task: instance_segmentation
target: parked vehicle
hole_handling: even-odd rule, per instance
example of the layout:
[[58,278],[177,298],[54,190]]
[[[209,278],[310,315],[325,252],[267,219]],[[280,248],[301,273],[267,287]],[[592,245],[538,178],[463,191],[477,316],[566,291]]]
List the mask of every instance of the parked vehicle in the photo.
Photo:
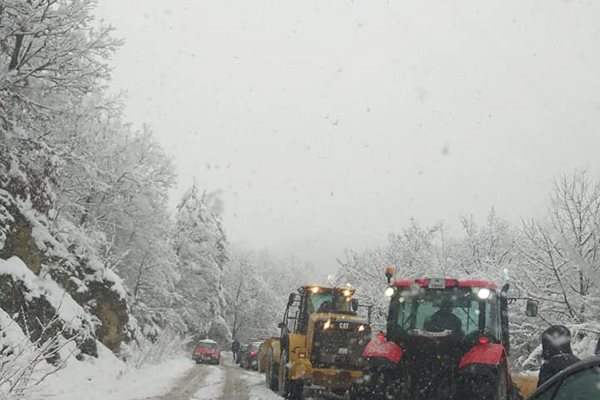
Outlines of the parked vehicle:
[[194,350],[192,355],[192,359],[198,363],[208,363],[217,365],[220,363],[221,353],[217,342],[209,339],[206,339],[199,341]]
[[596,356],[589,359],[578,362],[562,371],[542,385],[528,400],[591,400],[600,399],[600,357]]
[[245,352],[241,356],[240,364],[241,368],[258,370],[258,353],[261,343],[262,342],[253,342],[248,345]]
[[[354,388],[360,393],[357,398],[412,400],[502,400],[513,399],[516,394],[508,369],[509,337],[508,310],[508,284],[499,290],[494,283],[476,280],[436,279],[397,280],[385,290],[390,300],[386,335],[382,333],[368,345],[363,354],[367,364],[366,372],[371,377],[365,384]],[[537,302],[528,300],[527,315],[534,316],[537,312]],[[385,272],[390,282],[393,270]]]

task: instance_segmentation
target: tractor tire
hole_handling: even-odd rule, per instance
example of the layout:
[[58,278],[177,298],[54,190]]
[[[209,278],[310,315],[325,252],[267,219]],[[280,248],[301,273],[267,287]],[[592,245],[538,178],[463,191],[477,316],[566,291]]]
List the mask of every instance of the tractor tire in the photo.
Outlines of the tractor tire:
[[278,391],[278,381],[279,369],[277,365],[274,360],[274,356],[272,350],[270,350],[268,356],[268,360],[267,364],[265,368],[265,381],[267,388],[273,391]]
[[472,376],[467,378],[461,389],[464,391],[458,398],[468,400],[513,400],[513,390],[507,386],[507,372],[503,362],[498,368],[498,370],[491,380],[489,376]]
[[365,380],[360,386],[356,386],[359,388],[356,398],[362,400],[385,400],[389,399],[400,400],[404,398],[401,391],[402,387],[402,383],[399,379],[399,373],[396,369],[382,368],[373,368],[365,371]]
[[280,361],[279,378],[279,386],[278,391],[279,395],[285,399],[292,400],[303,400],[303,384],[297,381],[289,379],[288,372],[288,360],[287,351],[283,350],[281,354]]
[[384,400],[385,398],[384,393],[379,393],[373,392],[373,390],[368,386],[364,384],[354,384],[349,391],[349,400]]

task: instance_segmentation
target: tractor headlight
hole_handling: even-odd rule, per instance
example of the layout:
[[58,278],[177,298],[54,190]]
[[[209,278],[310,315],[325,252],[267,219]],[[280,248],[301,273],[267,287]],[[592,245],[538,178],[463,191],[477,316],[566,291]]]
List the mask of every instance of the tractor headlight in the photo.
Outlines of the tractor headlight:
[[360,325],[358,329],[359,332],[363,332],[365,330],[365,326],[364,325]]
[[487,288],[480,288],[478,292],[477,293],[478,297],[483,300],[488,300],[486,299],[490,298],[491,292],[491,290]]
[[326,330],[330,328],[331,326],[331,320],[328,320],[324,323],[323,328],[325,330]]

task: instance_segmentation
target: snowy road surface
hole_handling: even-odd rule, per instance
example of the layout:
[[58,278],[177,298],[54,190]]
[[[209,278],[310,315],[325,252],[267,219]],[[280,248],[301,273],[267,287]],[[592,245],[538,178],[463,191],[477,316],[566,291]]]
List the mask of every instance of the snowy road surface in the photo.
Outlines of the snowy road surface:
[[226,362],[220,366],[198,365],[186,372],[183,376],[179,378],[171,391],[159,397],[151,397],[143,400],[282,400],[279,396],[267,389],[264,384],[264,377],[256,372],[243,370],[238,366]]

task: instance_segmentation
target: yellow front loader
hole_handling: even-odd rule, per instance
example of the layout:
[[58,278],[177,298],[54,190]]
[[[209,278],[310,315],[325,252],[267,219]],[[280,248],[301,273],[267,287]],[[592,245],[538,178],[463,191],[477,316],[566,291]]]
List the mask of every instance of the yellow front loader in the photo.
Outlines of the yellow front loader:
[[278,391],[283,398],[301,400],[306,389],[328,391],[341,395],[349,391],[352,399],[354,395],[354,388],[362,381],[362,353],[371,336],[369,321],[370,315],[365,318],[356,313],[361,306],[355,298],[353,288],[328,287],[316,285],[305,285],[289,296],[283,320],[279,325],[281,331],[279,340],[272,340],[266,346],[266,363],[265,367],[267,387]]

